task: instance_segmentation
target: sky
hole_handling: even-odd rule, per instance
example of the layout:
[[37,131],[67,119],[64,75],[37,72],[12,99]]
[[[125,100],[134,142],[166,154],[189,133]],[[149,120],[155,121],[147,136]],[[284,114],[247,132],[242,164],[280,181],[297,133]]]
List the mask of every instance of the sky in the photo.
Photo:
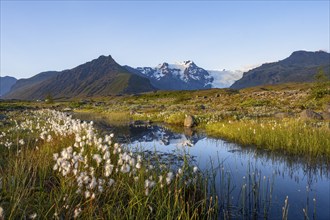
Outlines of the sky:
[[300,50],[314,51],[323,50],[329,52],[330,0],[320,1],[170,1],[13,1],[1,0],[1,36],[0,43],[1,57],[0,70],[1,76],[9,75],[18,78],[27,78],[44,71],[70,69],[103,55],[111,55],[120,65],[129,65],[133,67],[149,66],[153,67],[163,62],[172,63],[185,60],[192,60],[199,66],[208,70],[247,70],[266,62],[274,62],[288,57],[293,51]]

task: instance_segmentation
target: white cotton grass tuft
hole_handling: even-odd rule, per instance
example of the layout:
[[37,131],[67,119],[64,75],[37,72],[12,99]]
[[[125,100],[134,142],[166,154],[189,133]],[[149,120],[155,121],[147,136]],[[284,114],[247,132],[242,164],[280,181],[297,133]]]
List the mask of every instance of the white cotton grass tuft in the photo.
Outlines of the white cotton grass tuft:
[[74,217],[75,219],[78,218],[79,214],[80,216],[81,211],[82,211],[80,207],[77,207],[74,211]]
[[32,213],[34,214],[29,215],[29,219],[36,219],[37,217],[37,213]]
[[111,186],[115,183],[114,179],[110,179],[108,185]]
[[141,164],[142,163],[138,162],[135,167],[137,168],[135,169],[140,169],[141,168]]
[[4,219],[4,210],[0,205],[0,219]]
[[24,145],[25,143],[23,139],[20,139],[19,142],[20,145]]
[[167,172],[166,182],[168,186],[170,184],[172,180],[174,175],[173,176],[173,172],[169,172],[168,174]]
[[148,180],[147,178],[145,181],[145,195],[148,196],[149,194],[149,190],[153,188],[154,187],[156,183],[154,181],[150,180],[150,176]]

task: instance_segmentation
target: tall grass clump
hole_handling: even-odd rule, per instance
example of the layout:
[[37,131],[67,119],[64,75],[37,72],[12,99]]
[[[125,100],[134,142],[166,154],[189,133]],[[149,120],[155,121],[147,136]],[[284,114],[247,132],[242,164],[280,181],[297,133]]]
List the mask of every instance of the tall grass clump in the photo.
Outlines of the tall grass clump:
[[289,154],[304,156],[316,159],[320,157],[330,157],[330,130],[327,122],[319,122],[305,121],[298,119],[284,119],[282,120],[248,120],[232,121],[213,123],[206,125],[206,129],[208,133],[222,137],[239,143],[243,145],[254,145],[258,147],[275,151],[281,151],[286,152]]
[[40,110],[21,114],[11,115],[13,119],[9,120],[5,128],[1,128],[0,135],[0,198],[1,218],[10,219],[33,218],[50,219],[71,219],[75,218],[84,219],[98,218],[115,219],[141,218],[146,219],[202,219],[217,218],[217,200],[211,196],[207,189],[207,183],[198,169],[187,162],[175,169],[146,160],[142,154],[134,152],[114,142],[114,134],[108,134],[103,137],[99,136],[92,123],[81,122],[63,113],[49,110]]
[[165,116],[164,122],[169,124],[176,125],[183,125],[185,117],[185,113],[183,112],[177,112],[175,113],[169,114],[166,118]]

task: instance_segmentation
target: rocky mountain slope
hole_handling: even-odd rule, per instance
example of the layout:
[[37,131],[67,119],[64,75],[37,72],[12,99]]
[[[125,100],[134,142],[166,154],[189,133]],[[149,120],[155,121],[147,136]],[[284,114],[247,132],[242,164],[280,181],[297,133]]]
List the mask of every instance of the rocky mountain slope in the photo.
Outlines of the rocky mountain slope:
[[330,54],[326,52],[322,51],[313,52],[301,51],[297,51],[292,53],[289,57],[283,60],[276,62],[263,64],[261,66],[244,73],[242,78],[237,81],[230,87],[234,89],[239,89],[243,88],[256,86],[270,84],[278,84],[290,82],[310,82],[315,80],[315,75],[321,67],[328,77],[330,77]]
[[16,83],[17,79],[13,77],[7,76],[3,76],[5,77],[0,77],[0,97],[1,97],[10,91],[11,87]]
[[49,94],[56,98],[90,97],[113,95],[114,94],[125,94],[145,92],[155,90],[148,79],[131,73],[114,61],[111,56],[100,56],[100,57],[84,64],[78,66],[72,69],[62,71],[57,73],[53,73],[54,75],[35,84],[29,84],[29,87],[22,89],[22,85],[20,90],[13,88],[11,92],[5,96],[5,98],[16,99],[44,99]]

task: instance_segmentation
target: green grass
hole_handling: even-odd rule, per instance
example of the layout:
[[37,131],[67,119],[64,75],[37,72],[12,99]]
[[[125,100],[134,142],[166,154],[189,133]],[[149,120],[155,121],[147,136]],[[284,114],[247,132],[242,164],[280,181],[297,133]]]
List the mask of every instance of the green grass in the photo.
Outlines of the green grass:
[[330,158],[330,131],[328,122],[321,122],[305,121],[297,119],[285,119],[281,120],[251,120],[229,121],[207,124],[206,129],[209,134],[219,136],[244,145],[253,145],[262,149],[268,149],[274,151],[278,151],[294,155],[307,157],[315,160],[322,157]]
[[269,105],[272,103],[268,100],[258,100],[251,98],[247,100],[246,100],[243,102],[242,102],[240,106],[245,107],[250,107],[265,106]]

